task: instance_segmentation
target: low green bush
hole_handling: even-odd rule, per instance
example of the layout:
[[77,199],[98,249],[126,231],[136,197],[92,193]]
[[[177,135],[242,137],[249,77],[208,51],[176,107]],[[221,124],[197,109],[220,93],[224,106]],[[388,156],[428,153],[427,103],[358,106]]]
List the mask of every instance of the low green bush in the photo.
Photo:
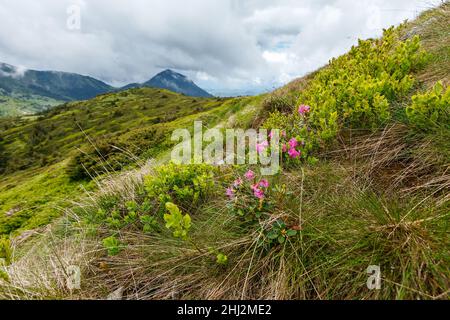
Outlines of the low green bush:
[[445,126],[450,130],[450,87],[444,88],[442,82],[438,82],[432,89],[424,93],[415,94],[412,98],[412,104],[406,108],[406,114],[409,122],[417,129],[421,131],[432,131],[440,127]]
[[166,202],[165,206],[168,213],[164,214],[164,220],[166,223],[166,228],[173,230],[173,236],[176,238],[180,238],[184,240],[188,240],[188,233],[191,227],[191,218],[189,214],[184,214],[184,216],[178,206],[170,202]]
[[104,247],[106,248],[109,256],[114,256],[121,252],[120,244],[121,245],[119,240],[114,236],[111,236],[106,238],[102,241]]
[[263,235],[258,242],[261,247],[269,248],[279,244],[284,244],[287,238],[297,236],[300,229],[295,223],[289,224],[281,217],[275,220],[273,218],[277,213],[277,205],[284,202],[284,199],[287,194],[286,185],[282,185],[271,183],[266,179],[257,177],[253,171],[249,170],[243,178],[239,177],[235,180],[231,186],[226,189],[226,194],[229,199],[227,207],[231,213],[239,217],[241,221],[249,225]]
[[11,243],[8,237],[4,236],[3,236],[1,237],[0,238],[0,267],[3,263],[6,265],[10,264],[11,262],[12,256]]
[[154,174],[150,175],[145,178],[145,187],[149,197],[158,199],[161,204],[165,205],[166,202],[173,202],[178,205],[185,207],[191,207],[203,201],[208,193],[214,188],[214,174],[217,169],[210,165],[203,164],[179,165],[171,163],[156,168]]
[[[401,42],[395,29],[391,28],[384,31],[384,36],[380,39],[359,40],[359,44],[351,49],[349,53],[332,60],[328,66],[316,73],[306,89],[299,93],[299,104],[311,106],[308,120],[310,141],[317,140],[322,143],[332,142],[342,127],[352,128],[376,129],[391,119],[393,114],[391,103],[407,96],[415,82],[412,74],[421,67],[428,57],[421,48],[418,36]],[[284,121],[279,112],[274,112],[266,122],[265,127],[280,128],[287,128],[295,119],[300,111],[301,105],[299,110],[295,110],[294,115],[288,116],[288,121]],[[275,123],[282,127],[274,127]]]

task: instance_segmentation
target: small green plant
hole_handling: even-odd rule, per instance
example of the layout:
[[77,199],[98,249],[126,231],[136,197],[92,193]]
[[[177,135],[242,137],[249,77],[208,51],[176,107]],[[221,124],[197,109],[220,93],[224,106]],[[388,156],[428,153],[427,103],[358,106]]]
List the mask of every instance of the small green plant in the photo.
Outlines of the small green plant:
[[159,225],[156,218],[152,216],[148,215],[145,215],[140,217],[140,222],[142,223],[143,227],[143,232],[147,233],[151,233],[159,230]]
[[[122,217],[120,213],[115,209],[113,210],[112,210],[108,217],[106,219],[106,224],[110,227],[116,229],[117,229],[121,228],[123,224],[122,221]],[[104,213],[102,212],[102,214],[106,214]]]
[[127,226],[132,227],[142,224],[142,228],[144,232],[148,233],[159,230],[159,226],[156,218],[151,215],[153,205],[151,201],[145,201],[140,204],[135,201],[128,201],[121,205],[117,201],[114,207],[107,210],[102,208],[98,209],[96,215],[97,221],[99,220],[105,223],[109,228],[116,229],[120,229]]
[[121,250],[120,246],[120,242],[115,236],[111,236],[104,239],[103,239],[102,243],[103,245],[107,250],[109,256],[113,256],[117,255],[120,251]]
[[267,242],[270,244],[284,244],[288,238],[296,236],[298,233],[298,231],[292,228],[288,228],[285,222],[281,220],[277,220],[266,233]]
[[181,211],[178,206],[170,202],[166,202],[165,206],[168,213],[164,214],[164,219],[166,223],[166,228],[173,230],[173,237],[180,238],[184,240],[188,240],[188,233],[191,227],[191,217],[187,214],[183,215]]
[[214,185],[214,173],[216,169],[212,166],[204,164],[180,165],[171,163],[157,168],[155,173],[145,178],[145,186],[149,197],[158,199],[161,204],[168,202],[173,202],[180,205],[191,206],[196,204],[202,201]]
[[139,208],[138,204],[134,201],[127,201],[125,205],[126,209],[126,213],[124,217],[124,222],[127,224],[131,224],[137,221],[138,217],[138,212]]
[[5,265],[9,265],[11,263],[12,255],[11,244],[10,239],[5,236],[1,237],[0,238],[0,261],[3,261]]
[[2,267],[0,263],[0,280],[9,281],[9,277],[7,273],[3,270],[2,271]]
[[216,263],[220,265],[226,265],[228,263],[228,259],[227,255],[223,254],[224,253],[219,253],[218,255],[217,253],[216,259]]
[[269,130],[269,138],[271,139],[273,133],[272,129],[281,128],[286,128],[280,132],[281,164],[285,167],[292,165],[296,165],[304,163],[313,164],[318,160],[311,155],[317,143],[311,133],[309,125],[309,120],[310,106],[305,105],[301,105],[294,115],[286,115],[276,112],[265,122],[263,127]]
[[432,89],[422,94],[417,94],[412,97],[412,104],[406,108],[406,114],[410,123],[418,129],[422,131],[432,131],[437,128],[444,126],[450,127],[450,87],[446,87],[445,91],[442,82],[437,82]]

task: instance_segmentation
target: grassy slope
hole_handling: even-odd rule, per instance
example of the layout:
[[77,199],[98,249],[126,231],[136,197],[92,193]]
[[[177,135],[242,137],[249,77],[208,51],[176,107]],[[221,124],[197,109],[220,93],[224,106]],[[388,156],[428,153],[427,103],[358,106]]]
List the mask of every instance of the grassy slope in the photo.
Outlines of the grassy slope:
[[28,98],[22,97],[12,97],[0,94],[0,117],[12,117],[25,115],[32,114],[43,111],[48,107],[52,107],[61,104],[61,102],[50,98],[38,97],[32,97]]
[[[60,208],[68,203],[63,199],[72,199],[81,193],[82,188],[95,189],[95,182],[71,181],[68,176],[66,170],[71,158],[79,153],[78,149],[84,149],[92,144],[96,145],[99,139],[105,139],[112,144],[118,143],[134,155],[125,155],[133,161],[140,157],[157,156],[171,145],[169,138],[174,128],[184,127],[191,129],[193,120],[202,120],[207,125],[213,126],[234,115],[237,121],[248,121],[244,111],[258,103],[260,97],[228,99],[204,99],[188,97],[162,90],[143,88],[120,93],[103,95],[89,101],[69,103],[43,114],[36,119],[23,118],[12,121],[8,119],[0,120],[0,127],[4,128],[0,136],[7,160],[0,182],[0,234],[8,234],[16,230],[19,232],[47,224],[52,218],[61,214]],[[141,133],[153,129],[162,136],[161,140],[153,142],[152,137]],[[149,155],[148,149],[154,150]],[[103,164],[109,168],[113,165]]]
[[[325,152],[317,165],[290,168],[269,182],[288,187],[290,197],[277,199],[274,218],[282,218],[302,226],[300,236],[268,251],[261,250],[257,243],[262,234],[242,224],[238,217],[231,215],[226,208],[225,185],[237,173],[232,169],[224,169],[215,180],[215,186],[204,203],[189,211],[193,219],[191,239],[206,251],[200,252],[190,244],[173,238],[160,221],[161,232],[147,234],[132,225],[115,230],[98,221],[97,212],[113,199],[119,207],[132,199],[138,199],[143,190],[142,177],[149,174],[148,167],[106,179],[94,197],[83,200],[79,207],[68,210],[68,214],[77,218],[69,224],[64,220],[54,225],[51,231],[32,242],[15,241],[18,257],[8,270],[12,286],[5,285],[6,298],[103,298],[116,289],[123,288],[126,298],[155,299],[185,298],[236,299],[445,299],[449,296],[448,249],[450,242],[448,230],[449,205],[448,192],[448,177],[435,167],[425,167],[426,176],[414,161],[417,152],[433,160],[448,149],[448,143],[437,144],[437,149],[411,149],[409,157],[398,159],[395,152],[406,136],[404,128],[394,125],[373,134],[349,139],[344,135],[340,137],[340,144]],[[447,4],[439,9],[429,11],[407,26],[405,35],[416,33],[424,37],[423,46],[433,57],[416,76],[421,82],[414,90],[421,90],[442,79],[448,85],[448,25],[450,10]],[[62,267],[73,264],[80,266],[83,272],[82,290],[71,291],[64,287],[65,278],[55,276]],[[274,94],[290,103],[296,101],[297,92],[307,86],[311,76],[292,83]],[[266,113],[251,113],[253,107],[245,108],[245,101],[236,101],[233,105],[245,119],[237,124],[260,124]],[[383,281],[381,290],[367,290],[367,266],[380,264]],[[108,256],[100,240],[114,233],[124,246],[117,256]],[[207,247],[214,247],[228,255],[229,264],[221,267],[207,251]],[[187,124],[198,116],[192,115],[173,121],[174,127]],[[223,110],[217,124],[231,115]],[[32,279],[32,285],[21,286],[23,279]],[[421,180],[441,178],[430,185]],[[413,176],[407,173],[417,169]],[[39,258],[32,254],[39,251]]]

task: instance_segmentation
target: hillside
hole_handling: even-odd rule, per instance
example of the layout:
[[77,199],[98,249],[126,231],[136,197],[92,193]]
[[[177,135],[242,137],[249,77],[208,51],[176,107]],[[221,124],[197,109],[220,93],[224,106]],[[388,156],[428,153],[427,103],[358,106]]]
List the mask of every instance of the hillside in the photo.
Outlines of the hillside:
[[137,159],[153,157],[170,148],[174,144],[168,140],[173,129],[182,126],[190,127],[192,119],[198,119],[211,124],[217,123],[250,105],[260,98],[222,99],[192,98],[164,90],[148,88],[139,88],[117,93],[104,94],[88,101],[67,103],[41,114],[37,119],[30,118],[0,119],[0,175],[0,213],[0,234],[8,234],[17,229],[29,229],[49,222],[51,217],[58,215],[58,210],[50,209],[61,195],[61,188],[66,191],[78,190],[80,182],[90,180],[90,176],[120,170],[135,163]]
[[63,101],[74,100],[82,100],[92,98],[99,94],[112,90],[112,87],[94,78],[71,73],[51,71],[47,71],[25,70],[22,75],[18,68],[1,62],[0,67],[0,88],[10,95],[24,95],[31,94]]
[[[382,38],[362,40],[347,53],[330,61],[328,65],[267,95],[232,99],[192,98],[160,89],[138,88],[122,92],[105,94],[88,101],[67,103],[35,118],[24,118],[0,122],[0,167],[3,175],[0,183],[0,234],[0,256],[7,262],[0,276],[0,299],[104,299],[113,293],[121,299],[449,299],[449,282],[450,142],[450,6],[447,2],[398,27],[385,30]],[[168,164],[168,153],[175,144],[168,139],[175,128],[192,128],[193,120],[202,120],[210,128],[281,129],[281,171],[273,176],[260,176],[260,165]],[[68,288],[65,271],[74,266],[80,269],[82,279],[79,287]],[[267,144],[259,143],[256,150],[262,154],[272,138],[267,138]],[[377,279],[369,278],[377,269],[382,273]]]
[[18,95],[12,96],[8,95],[0,89],[0,118],[9,116],[10,117],[35,114],[61,104],[62,102],[54,99],[38,96],[28,95],[24,96]]
[[105,83],[94,78],[73,73],[50,71],[23,70],[20,68],[4,63],[0,63],[0,117],[7,116],[17,116],[37,113],[51,108],[65,102],[91,99],[99,95],[110,92],[127,90],[133,88],[139,88],[146,87],[166,89],[189,96],[196,97],[213,97],[200,88],[185,76],[170,70],[166,70],[158,74],[145,83],[139,84],[130,84],[120,88],[115,88]]

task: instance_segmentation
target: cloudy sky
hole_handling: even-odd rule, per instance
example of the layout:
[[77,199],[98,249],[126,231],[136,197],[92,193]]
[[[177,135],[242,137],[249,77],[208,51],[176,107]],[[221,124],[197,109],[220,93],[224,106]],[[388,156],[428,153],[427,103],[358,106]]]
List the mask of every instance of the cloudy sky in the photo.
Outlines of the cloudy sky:
[[330,58],[346,52],[358,39],[379,36],[383,28],[415,17],[422,11],[438,4],[439,0],[188,0],[0,0],[0,61],[32,69],[69,71],[93,76],[114,85],[145,81],[161,70],[171,68],[187,75],[201,86],[212,91],[242,93],[248,90],[269,90],[324,65]]

